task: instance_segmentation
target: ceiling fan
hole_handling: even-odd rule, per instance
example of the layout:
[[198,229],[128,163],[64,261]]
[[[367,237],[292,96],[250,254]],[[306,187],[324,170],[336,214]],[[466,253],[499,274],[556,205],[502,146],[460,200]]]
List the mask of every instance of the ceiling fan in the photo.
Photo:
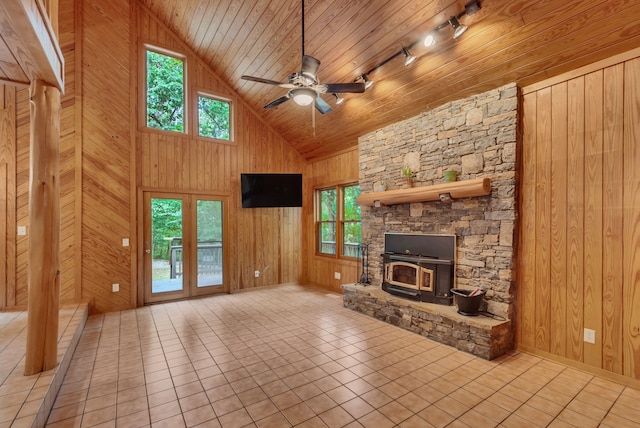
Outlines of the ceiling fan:
[[301,70],[290,74],[287,79],[287,82],[280,82],[263,78],[245,75],[240,76],[242,79],[281,87],[289,90],[285,95],[265,105],[265,109],[274,108],[292,98],[298,105],[305,106],[315,103],[315,107],[320,113],[325,114],[332,111],[331,107],[322,99],[320,95],[326,93],[334,94],[343,93],[361,93],[365,91],[365,83],[339,83],[321,84],[317,76],[317,72],[320,65],[320,60],[304,54],[304,32],[305,28],[304,21],[304,0],[301,0],[302,6],[302,63]]

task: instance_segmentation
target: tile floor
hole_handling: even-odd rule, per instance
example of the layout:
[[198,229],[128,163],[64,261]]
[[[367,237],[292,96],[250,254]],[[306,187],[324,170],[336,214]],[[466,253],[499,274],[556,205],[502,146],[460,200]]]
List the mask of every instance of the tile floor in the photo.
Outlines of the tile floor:
[[24,376],[25,356],[27,329],[27,311],[9,312],[0,312],[0,428],[43,427],[70,363],[88,314],[88,305],[83,303],[64,305],[60,308],[58,329],[57,366],[48,371],[29,376]]
[[48,427],[180,427],[184,426],[231,427],[498,427],[640,427],[640,391],[518,351],[490,362],[343,308],[341,296],[288,284],[271,289],[151,306],[129,311],[90,316],[47,423]]

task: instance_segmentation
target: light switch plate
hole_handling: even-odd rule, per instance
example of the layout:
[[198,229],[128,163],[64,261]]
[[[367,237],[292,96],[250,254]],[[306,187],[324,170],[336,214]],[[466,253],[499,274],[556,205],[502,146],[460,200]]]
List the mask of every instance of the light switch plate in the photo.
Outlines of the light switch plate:
[[129,239],[127,238],[123,238],[122,241],[122,246],[125,247],[129,247]]
[[20,236],[26,236],[26,226],[17,226],[17,235]]
[[115,283],[113,284],[112,285],[112,292],[119,292],[119,283]]

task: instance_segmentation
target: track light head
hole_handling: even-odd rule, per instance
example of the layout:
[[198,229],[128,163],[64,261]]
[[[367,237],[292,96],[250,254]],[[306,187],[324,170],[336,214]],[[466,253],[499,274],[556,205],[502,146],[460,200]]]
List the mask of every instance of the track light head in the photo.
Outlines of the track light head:
[[434,46],[436,43],[436,31],[430,31],[425,37],[423,42],[426,47]]
[[472,0],[466,4],[465,7],[465,14],[469,16],[473,15],[474,14],[480,10],[480,6],[477,0]]
[[342,105],[344,103],[345,99],[341,97],[338,93],[333,93],[333,94],[336,99],[336,105]]
[[416,60],[416,56],[410,53],[408,49],[409,48],[403,47],[402,50],[403,55],[404,53],[405,58],[404,65],[407,66],[411,64]]
[[374,85],[375,82],[369,79],[366,73],[365,73],[360,76],[363,81],[365,85],[365,90],[370,88],[370,87]]
[[455,41],[459,38],[467,31],[468,27],[464,25],[461,25],[458,20],[455,16],[452,16],[449,20],[448,22],[452,27],[454,31],[453,37]]

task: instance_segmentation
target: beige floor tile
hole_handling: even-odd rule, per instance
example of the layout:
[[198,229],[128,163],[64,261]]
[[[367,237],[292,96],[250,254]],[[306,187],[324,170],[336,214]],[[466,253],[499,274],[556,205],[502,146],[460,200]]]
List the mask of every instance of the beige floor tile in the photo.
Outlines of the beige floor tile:
[[[285,416],[280,413],[275,413],[264,418],[256,421],[256,425],[260,428],[286,428],[292,426],[286,418]],[[252,413],[249,411],[250,415]]]
[[335,407],[318,415],[323,422],[330,428],[335,428],[342,427],[348,424],[354,420],[353,416],[349,414],[346,410],[341,407]]
[[441,428],[446,426],[456,419],[455,417],[448,413],[444,411],[440,408],[434,405],[431,405],[423,410],[417,415],[435,427]]
[[217,421],[216,415],[211,405],[209,404],[203,406],[195,408],[191,410],[184,412],[183,415],[186,425],[189,427],[195,426],[213,420]]
[[118,413],[118,418],[116,421],[116,426],[124,428],[129,427],[141,427],[146,426],[150,424],[150,419],[148,410],[145,409],[121,416]]
[[245,409],[240,409],[230,413],[219,417],[219,422],[223,428],[238,428],[245,427],[249,424],[253,422],[250,416]]
[[343,385],[326,392],[327,395],[338,404],[341,404],[356,397],[356,394]]
[[218,417],[234,412],[239,409],[241,409],[244,407],[242,403],[237,396],[234,395],[214,402],[213,401],[212,405],[215,412]]
[[84,413],[82,420],[82,427],[90,427],[109,422],[113,421],[115,426],[116,414],[116,407],[117,406],[114,405],[98,410],[92,412]]
[[376,410],[378,410],[383,414],[390,420],[397,424],[407,419],[413,415],[413,412],[412,412],[397,401],[393,401]]
[[[345,309],[339,297],[310,289],[288,285],[250,292],[144,307],[131,311],[90,316],[48,422],[48,426],[141,427],[145,426],[260,427],[288,427],[296,420],[296,427],[433,427],[464,428],[545,426],[560,428],[575,426],[638,427],[640,391],[517,350],[490,362]],[[14,371],[15,362],[0,389],[0,409],[5,410],[5,418],[13,421],[24,398],[42,396],[53,373],[27,378]],[[4,360],[0,358],[1,374]]]
[[554,416],[550,415],[527,404],[524,404],[515,411],[514,414],[526,420],[531,423],[535,424],[541,427],[546,427],[554,418]]
[[150,415],[150,419],[152,423],[158,422],[159,421],[182,413],[178,400],[173,400],[154,407],[150,407],[149,411]]
[[305,401],[305,402],[316,414],[320,414],[334,407],[339,405],[327,395],[323,393],[317,396]]
[[151,424],[151,428],[177,428],[186,427],[186,423],[184,421],[182,414],[176,415],[169,418],[158,421]]
[[143,396],[132,400],[122,402],[117,404],[117,413],[118,417],[125,416],[134,413],[142,411],[148,411],[149,408],[147,398]]
[[582,428],[587,428],[596,427],[599,425],[599,421],[594,420],[586,416],[566,408],[558,415],[557,419],[575,426]]
[[259,421],[279,412],[278,408],[275,405],[270,399],[266,399],[255,403],[245,407],[247,411],[254,421]]

